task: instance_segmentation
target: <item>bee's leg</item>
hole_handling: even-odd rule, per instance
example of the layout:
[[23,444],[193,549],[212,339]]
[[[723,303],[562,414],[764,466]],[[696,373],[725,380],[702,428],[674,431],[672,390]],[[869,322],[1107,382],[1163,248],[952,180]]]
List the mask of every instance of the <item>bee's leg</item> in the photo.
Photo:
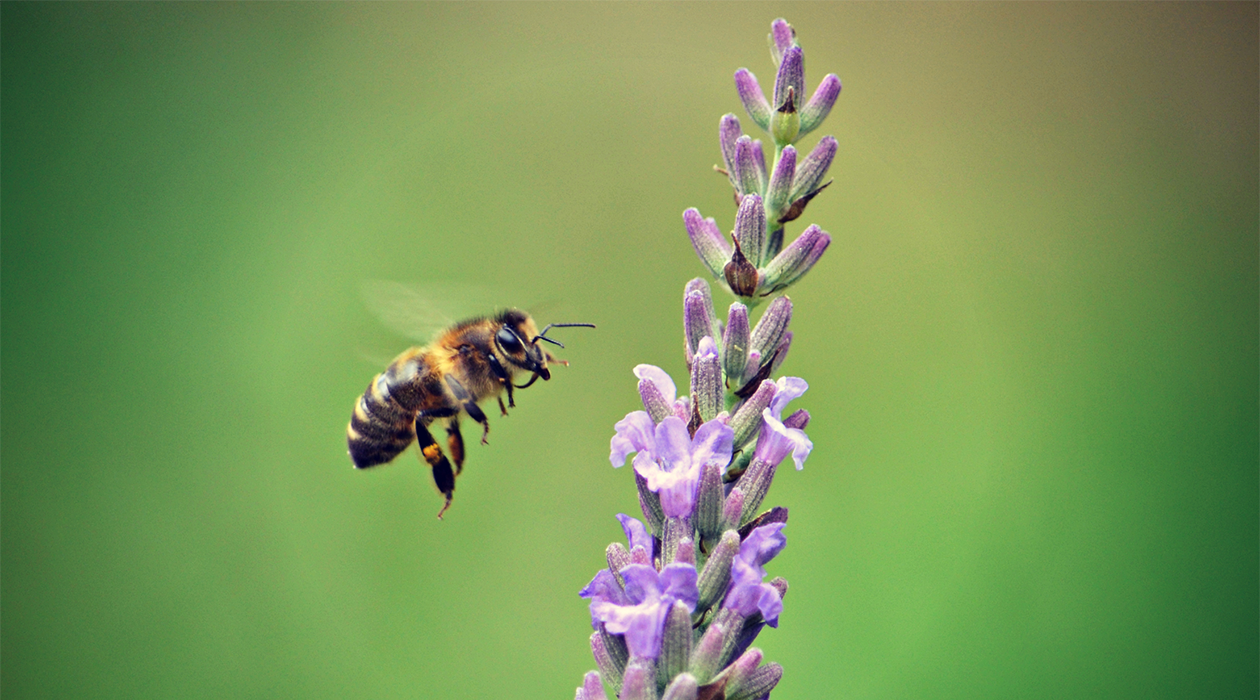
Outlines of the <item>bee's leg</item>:
[[454,377],[448,374],[446,380],[457,399],[461,402],[462,408],[473,420],[482,425],[483,429],[482,444],[488,444],[487,438],[490,427],[489,422],[483,411],[478,407],[472,396],[462,384]]
[[503,402],[502,397],[498,397],[498,404],[500,408],[502,416],[507,416],[508,414],[507,410]]
[[451,457],[454,462],[456,477],[462,472],[462,467],[465,455],[463,440],[458,421],[453,419],[446,428],[448,440],[448,448],[451,454]]
[[431,468],[435,485],[445,497],[445,502],[438,514],[439,520],[451,505],[455,483],[455,474],[446,456],[427,428],[426,423],[436,418],[452,416],[458,414],[458,409],[446,408],[419,412],[415,422],[415,432],[422,456]]
[[[495,375],[506,388],[508,397],[508,407],[515,408],[513,393],[513,386],[510,375],[492,353],[487,353],[486,358],[491,369]],[[502,409],[502,402],[500,399],[500,404],[503,415],[507,415],[506,409]]]

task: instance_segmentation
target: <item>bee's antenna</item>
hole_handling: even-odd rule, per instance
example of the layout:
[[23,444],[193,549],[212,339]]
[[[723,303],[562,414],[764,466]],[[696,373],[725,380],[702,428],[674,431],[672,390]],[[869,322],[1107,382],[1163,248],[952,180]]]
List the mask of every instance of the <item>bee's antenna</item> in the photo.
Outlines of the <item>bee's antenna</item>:
[[569,327],[581,327],[596,328],[595,324],[585,323],[560,323],[556,324],[550,324],[544,328],[541,332],[529,342],[534,345],[539,339],[553,344],[563,349],[565,347],[562,343],[546,337],[546,333],[552,328]]

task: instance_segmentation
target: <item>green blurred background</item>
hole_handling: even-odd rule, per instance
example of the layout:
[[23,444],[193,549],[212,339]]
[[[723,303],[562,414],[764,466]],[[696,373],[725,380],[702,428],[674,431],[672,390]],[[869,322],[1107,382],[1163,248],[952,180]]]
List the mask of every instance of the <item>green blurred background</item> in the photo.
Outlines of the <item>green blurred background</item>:
[[[758,642],[787,672],[775,698],[1256,698],[1258,681],[1258,73],[1257,4],[256,5],[3,3],[2,38],[3,692],[6,698],[255,697],[568,698],[591,663],[587,607],[576,597],[620,532],[612,514],[636,509],[630,471],[607,464],[612,424],[638,403],[631,366],[648,361],[681,375],[681,287],[700,272],[679,217],[689,205],[732,226],[731,191],[713,171],[718,117],[740,109],[730,75],[742,65],[773,81],[764,35],[775,16],[794,22],[806,52],[809,85],[835,71],[846,88],[823,129],[840,140],[832,184],[788,235],[815,221],[835,237],[823,262],[794,290],[796,343],[783,371],[808,378],[814,452],[804,472],[782,471],[770,501],[791,507],[788,550],[769,567],[792,583],[781,625]],[[453,510],[440,524],[429,476],[413,455],[369,473],[350,469],[343,436],[353,401],[385,360],[408,345],[365,310],[359,288],[369,279],[487,288],[547,321],[593,321],[600,329],[564,333],[572,366],[525,393],[510,418],[493,417],[490,447],[473,446]]]

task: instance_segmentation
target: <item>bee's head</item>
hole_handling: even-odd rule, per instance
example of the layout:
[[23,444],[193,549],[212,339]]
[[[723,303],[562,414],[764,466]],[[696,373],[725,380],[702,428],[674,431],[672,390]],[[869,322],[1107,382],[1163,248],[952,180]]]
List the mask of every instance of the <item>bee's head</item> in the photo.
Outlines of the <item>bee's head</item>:
[[548,361],[557,362],[556,358],[552,356],[539,345],[539,341],[544,341],[563,348],[563,344],[545,336],[550,329],[558,327],[596,327],[592,324],[550,324],[540,333],[531,317],[524,312],[514,309],[508,309],[500,314],[498,319],[501,324],[495,335],[495,342],[498,348],[512,364],[535,375],[525,384],[517,388],[524,388],[529,386],[540,377],[545,381],[550,379],[550,372],[547,366]]

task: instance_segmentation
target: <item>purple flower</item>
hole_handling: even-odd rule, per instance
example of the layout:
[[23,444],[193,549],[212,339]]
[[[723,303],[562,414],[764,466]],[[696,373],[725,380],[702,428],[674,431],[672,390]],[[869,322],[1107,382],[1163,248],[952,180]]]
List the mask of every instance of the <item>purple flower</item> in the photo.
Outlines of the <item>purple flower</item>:
[[787,427],[773,415],[771,408],[763,409],[763,425],[754,458],[772,465],[777,464],[791,452],[797,470],[803,469],[803,465],[812,450],[812,442],[806,435],[803,430]]
[[770,402],[768,407],[774,417],[781,420],[782,412],[790,401],[803,395],[808,389],[808,385],[803,378],[795,377],[781,377],[775,382],[777,390]]
[[782,609],[782,601],[778,589],[763,581],[765,574],[764,565],[776,556],[786,545],[786,539],[781,532],[786,523],[779,522],[759,527],[753,530],[740,546],[740,550],[732,562],[730,586],[723,607],[735,610],[746,618],[758,611],[771,627],[777,627],[778,617]]
[[[660,654],[662,631],[668,612],[675,602],[682,602],[691,612],[698,600],[697,575],[694,565],[675,563],[667,566],[659,573],[650,566],[630,565],[622,569],[621,573],[626,583],[624,591],[619,588],[609,572],[602,569],[579,595],[593,599],[590,606],[593,621],[603,622],[610,633],[623,635],[632,655],[646,659],[654,659]],[[616,591],[610,591],[606,582],[611,579]]]
[[616,517],[621,524],[628,543],[628,549],[632,550],[636,547],[641,547],[647,552],[650,561],[654,554],[654,540],[642,522],[630,516],[619,513]]
[[698,428],[694,437],[689,436],[685,422],[676,416],[670,416],[654,427],[650,418],[643,410],[630,413],[616,425],[616,433],[612,439],[610,460],[615,467],[623,466],[629,452],[637,452],[633,462],[635,471],[647,481],[650,490],[659,494],[665,515],[671,517],[689,516],[693,509],[696,489],[704,466],[711,463],[723,468],[729,464],[732,454],[733,430],[719,420],[708,421]]

